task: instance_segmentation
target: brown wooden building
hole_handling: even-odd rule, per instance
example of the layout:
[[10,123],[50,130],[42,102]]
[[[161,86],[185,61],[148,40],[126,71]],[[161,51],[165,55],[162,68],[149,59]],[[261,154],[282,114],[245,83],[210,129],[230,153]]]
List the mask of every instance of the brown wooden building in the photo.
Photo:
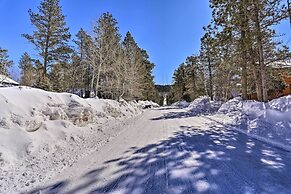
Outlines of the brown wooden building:
[[[291,95],[291,61],[286,61],[288,62],[276,62],[268,66],[271,67],[274,72],[276,72],[277,77],[280,77],[281,82],[283,82],[285,87],[281,89],[278,89],[274,91],[270,91],[268,92],[268,96],[269,100],[275,99],[283,96],[290,95]],[[257,96],[256,93],[252,93],[247,97],[251,100],[257,100]]]

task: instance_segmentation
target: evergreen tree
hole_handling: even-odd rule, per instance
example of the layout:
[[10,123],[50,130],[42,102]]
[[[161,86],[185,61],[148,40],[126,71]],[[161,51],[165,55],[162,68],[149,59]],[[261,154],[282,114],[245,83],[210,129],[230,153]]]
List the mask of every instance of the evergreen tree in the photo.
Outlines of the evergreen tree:
[[199,63],[199,57],[197,56],[189,56],[191,57],[187,57],[186,62],[186,70],[185,68],[186,74],[186,87],[186,93],[189,97],[191,101],[192,101],[198,97],[201,96],[205,95],[204,82],[204,72]]
[[26,51],[22,56],[19,62],[19,67],[21,71],[20,74],[20,84],[26,86],[33,86],[35,83],[35,70],[33,65],[33,61],[32,59]]
[[35,30],[33,31],[32,35],[26,34],[22,34],[26,39],[33,44],[38,52],[40,58],[42,69],[42,74],[40,80],[45,81],[47,76],[50,69],[54,64],[59,62],[68,60],[71,50],[68,45],[68,42],[70,38],[69,28],[66,27],[65,17],[62,13],[61,7],[59,4],[59,0],[43,0],[38,8],[38,13],[36,13],[31,10],[29,10],[30,19],[33,26],[35,26]]
[[50,82],[51,90],[57,92],[65,92],[69,91],[70,83],[69,81],[71,77],[72,76],[70,71],[69,70],[69,64],[67,63],[56,63],[58,64],[54,64],[51,71],[49,79],[50,79]]
[[142,53],[143,60],[142,61],[142,68],[140,68],[139,74],[143,76],[143,77],[142,81],[140,85],[142,86],[142,94],[143,98],[141,99],[147,100],[158,101],[159,96],[158,92],[155,87],[154,82],[154,77],[152,74],[153,68],[154,70],[155,65],[149,61],[149,56],[146,51],[142,49],[141,53]]
[[213,101],[214,95],[214,74],[216,63],[217,54],[216,41],[213,28],[210,25],[204,28],[205,33],[201,40],[200,59],[205,69],[206,85],[206,90],[208,95]]
[[75,50],[75,52],[72,56],[72,63],[70,69],[72,75],[71,80],[72,84],[73,83],[71,87],[73,91],[77,88],[80,89],[83,96],[85,95],[85,92],[90,90],[90,82],[92,75],[92,66],[90,62],[90,59],[95,57],[92,57],[92,52],[89,52],[94,49],[94,44],[93,46],[92,38],[81,28],[77,34],[76,36],[76,40],[74,40],[74,41],[77,46]]
[[123,46],[124,60],[123,67],[121,70],[121,76],[123,77],[122,82],[123,87],[122,92],[122,96],[124,95],[126,99],[141,98],[142,93],[142,90],[141,85],[144,80],[143,81],[143,76],[140,72],[142,67],[143,67],[143,60],[141,50],[138,46],[131,34],[132,33],[128,32],[127,33],[123,42]]
[[12,66],[13,62],[14,61],[9,60],[8,51],[9,50],[3,49],[0,47],[0,74],[7,76],[9,75],[9,72],[8,71],[11,66]]
[[[91,90],[93,90],[94,80],[96,81],[95,86],[95,93],[97,94],[101,91],[105,97],[110,98],[115,98],[119,96],[117,88],[120,87],[120,83],[121,83],[120,79],[117,75],[119,66],[117,66],[121,64],[122,49],[121,51],[121,36],[119,33],[119,29],[117,25],[118,24],[115,18],[109,12],[102,14],[97,23],[98,25],[94,27],[93,32],[94,30],[94,43],[95,45],[94,54],[97,58],[94,61],[93,69],[94,73],[92,77]],[[100,80],[102,82],[100,85]]]
[[172,97],[174,102],[182,100],[185,100],[190,101],[190,99],[186,92],[186,67],[184,63],[182,63],[175,71],[173,75],[173,83],[174,81],[172,88]]
[[[214,46],[219,50],[219,58],[221,59],[216,74],[219,74],[220,70],[224,71],[228,69],[228,72],[236,72],[240,76],[242,97],[247,100],[247,95],[251,88],[247,81],[250,80],[250,69],[252,69],[255,79],[256,91],[259,100],[267,101],[268,97],[267,93],[268,91],[268,76],[266,64],[273,59],[266,58],[268,48],[272,48],[274,52],[277,48],[271,45],[276,44],[273,39],[275,31],[271,28],[287,16],[287,12],[286,7],[281,0],[268,1],[266,0],[240,0],[236,1],[222,0],[211,0],[210,3],[212,10],[213,8],[212,16],[213,23],[217,32],[214,37],[218,38],[218,45]],[[233,67],[229,66],[229,62],[231,62]],[[229,52],[224,52],[226,50]],[[221,68],[225,66],[226,68]]]

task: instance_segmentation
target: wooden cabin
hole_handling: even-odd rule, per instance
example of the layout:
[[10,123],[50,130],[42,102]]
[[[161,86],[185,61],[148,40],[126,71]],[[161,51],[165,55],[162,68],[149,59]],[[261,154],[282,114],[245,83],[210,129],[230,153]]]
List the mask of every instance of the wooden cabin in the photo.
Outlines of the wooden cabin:
[[[277,72],[276,76],[280,77],[285,86],[286,87],[281,90],[273,91],[268,92],[268,96],[269,100],[275,99],[283,96],[290,95],[291,95],[291,61],[277,61],[279,62],[275,62],[269,65],[270,68]],[[256,93],[252,93],[248,95],[248,99],[253,100],[257,100],[257,96]]]

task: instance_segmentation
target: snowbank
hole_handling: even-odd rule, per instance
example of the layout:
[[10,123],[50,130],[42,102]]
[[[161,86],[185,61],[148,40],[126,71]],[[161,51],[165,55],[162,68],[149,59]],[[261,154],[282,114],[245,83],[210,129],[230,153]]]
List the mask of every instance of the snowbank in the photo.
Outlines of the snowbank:
[[283,148],[291,151],[291,96],[286,96],[271,101],[267,103],[265,103],[254,101],[244,101],[240,98],[235,98],[223,104],[217,113],[228,115],[231,119],[231,124],[238,130],[256,138]]
[[191,104],[189,102],[183,101],[179,101],[174,103],[171,105],[179,108],[186,108]]
[[203,96],[196,99],[192,102],[190,104],[187,108],[193,115],[205,114],[209,113],[213,113],[217,111],[221,105],[221,103],[216,101],[211,101],[209,97],[207,96]]
[[156,103],[151,101],[145,101],[139,100],[137,103],[138,107],[143,108],[145,108],[147,106],[155,107],[159,107],[159,104]]
[[[67,93],[55,93],[27,87],[14,87],[10,88],[0,88],[0,193],[15,193],[5,188],[12,188],[14,184],[16,194],[19,188],[24,187],[37,181],[42,181],[44,177],[49,177],[50,173],[54,173],[66,167],[71,165],[81,157],[97,149],[99,145],[106,143],[108,139],[118,134],[120,127],[113,127],[124,122],[124,119],[135,116],[142,112],[139,104],[135,102],[119,102],[111,100],[95,99],[83,99],[75,95]],[[4,177],[13,177],[13,179],[7,179]]]
[[218,113],[216,117],[219,121],[229,125],[230,124],[232,129],[237,130],[248,135],[266,142],[291,151],[291,95],[273,100],[267,103],[265,103],[254,101],[244,101],[239,97],[232,99],[222,104],[219,102],[211,101],[209,97],[205,96],[197,99],[192,102],[186,109],[191,112],[191,115],[197,115],[211,113]]
[[74,133],[70,128],[74,128],[83,127],[89,124],[103,122],[111,118],[116,119],[134,115],[140,111],[139,104],[131,102],[129,103],[125,102],[121,103],[112,100],[92,99],[83,99],[75,95],[67,93],[57,93],[47,92],[42,90],[25,87],[14,87],[12,88],[0,88],[0,95],[0,160],[12,162],[27,154],[33,149],[44,143],[52,143],[52,141],[64,140]]

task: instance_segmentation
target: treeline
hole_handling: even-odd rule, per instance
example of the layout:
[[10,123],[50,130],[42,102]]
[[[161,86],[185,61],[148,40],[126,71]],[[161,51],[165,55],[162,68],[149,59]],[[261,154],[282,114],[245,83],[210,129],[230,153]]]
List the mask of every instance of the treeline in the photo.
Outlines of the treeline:
[[225,100],[237,95],[241,95],[246,100],[249,94],[255,93],[259,101],[267,101],[271,92],[282,88],[284,84],[279,75],[283,73],[287,74],[291,73],[290,69],[282,69],[280,70],[273,68],[274,62],[290,60],[290,50],[283,42],[278,40],[279,34],[275,31],[275,26],[279,24],[284,20],[290,18],[290,27],[291,25],[290,2],[281,0],[210,0],[210,6],[212,10],[212,19],[210,24],[204,27],[205,34],[201,39],[201,46],[199,54],[188,57],[185,63],[181,64],[176,70],[173,77],[172,101],[177,101],[182,99],[190,101],[201,95],[206,95],[219,100]]
[[[122,98],[129,100],[138,99],[151,100],[155,100],[158,94],[155,89],[152,73],[155,64],[150,62],[147,52],[138,46],[130,32],[128,31],[123,41],[119,30],[118,23],[111,13],[103,13],[94,26],[92,36],[82,29],[72,39],[69,29],[66,25],[65,18],[58,0],[43,0],[38,8],[38,12],[29,11],[30,20],[35,29],[32,34],[22,34],[35,48],[38,53],[37,58],[32,58],[28,53],[24,53],[19,63],[19,67],[21,71],[20,83],[27,86],[31,86],[51,91],[79,93],[82,96],[93,97],[98,96],[103,98],[118,99]],[[74,46],[68,44],[73,39]],[[10,67],[7,63],[6,68]]]

